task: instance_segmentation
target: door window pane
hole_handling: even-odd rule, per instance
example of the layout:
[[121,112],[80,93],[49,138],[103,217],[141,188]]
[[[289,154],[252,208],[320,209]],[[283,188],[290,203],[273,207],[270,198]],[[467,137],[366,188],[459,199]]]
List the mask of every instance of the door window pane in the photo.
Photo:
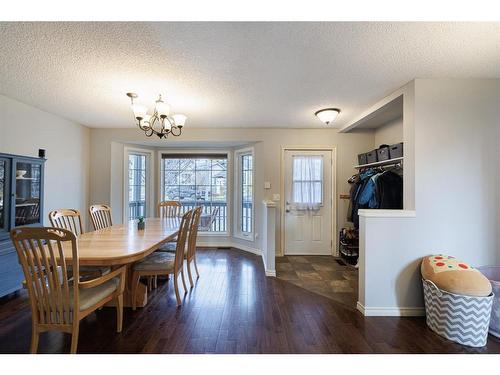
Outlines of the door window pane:
[[293,156],[292,170],[293,180],[292,189],[293,203],[300,205],[304,205],[304,208],[313,208],[322,204],[323,198],[323,160],[322,156],[315,156],[303,155],[301,156]]

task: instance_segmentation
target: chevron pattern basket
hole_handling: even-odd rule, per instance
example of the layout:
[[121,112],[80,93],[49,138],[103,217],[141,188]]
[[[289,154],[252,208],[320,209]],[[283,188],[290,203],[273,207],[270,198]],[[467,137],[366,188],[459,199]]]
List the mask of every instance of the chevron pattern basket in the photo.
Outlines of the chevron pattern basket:
[[481,347],[486,345],[489,325],[493,300],[493,294],[487,297],[477,297],[453,294],[439,289],[434,283],[428,280],[422,280],[423,284],[426,314],[426,321],[431,330],[448,339],[463,345],[474,347]]

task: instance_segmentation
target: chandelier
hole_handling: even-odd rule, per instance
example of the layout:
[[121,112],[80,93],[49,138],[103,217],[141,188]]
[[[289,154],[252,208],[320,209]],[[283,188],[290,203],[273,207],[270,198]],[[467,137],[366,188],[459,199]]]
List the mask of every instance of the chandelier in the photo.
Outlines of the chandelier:
[[182,129],[185,124],[187,117],[181,114],[175,114],[170,117],[170,106],[162,100],[161,93],[155,103],[155,106],[152,115],[148,115],[148,109],[146,106],[134,103],[134,100],[139,96],[134,93],[128,93],[126,94],[131,100],[131,107],[138,126],[144,132],[147,137],[151,137],[153,135],[157,135],[160,139],[169,137],[167,135],[180,136],[182,132]]

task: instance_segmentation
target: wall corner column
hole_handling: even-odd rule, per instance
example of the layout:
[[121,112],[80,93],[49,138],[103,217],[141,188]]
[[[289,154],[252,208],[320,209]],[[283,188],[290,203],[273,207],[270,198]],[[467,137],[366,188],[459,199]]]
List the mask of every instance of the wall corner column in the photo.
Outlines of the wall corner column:
[[264,209],[262,232],[262,257],[266,276],[270,276],[275,277],[276,275],[275,263],[276,249],[276,213],[276,203],[272,201],[263,201]]

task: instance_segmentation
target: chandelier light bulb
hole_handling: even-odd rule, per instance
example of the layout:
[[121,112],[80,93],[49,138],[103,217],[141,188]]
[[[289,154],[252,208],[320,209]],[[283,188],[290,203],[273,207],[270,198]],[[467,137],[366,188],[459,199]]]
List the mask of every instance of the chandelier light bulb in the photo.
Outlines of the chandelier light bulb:
[[161,101],[157,101],[159,102],[156,102],[156,107],[155,107],[159,117],[167,117],[170,113],[170,106],[167,104]]
[[186,116],[182,114],[175,114],[177,115],[173,115],[174,124],[178,127],[182,127],[184,126],[187,119],[187,116]]
[[132,108],[135,118],[139,120],[140,118],[141,120],[145,118],[147,111],[147,107],[143,105],[137,104],[132,104]]
[[150,115],[145,114],[142,121],[142,125],[146,127],[150,127],[150,123],[151,117]]

